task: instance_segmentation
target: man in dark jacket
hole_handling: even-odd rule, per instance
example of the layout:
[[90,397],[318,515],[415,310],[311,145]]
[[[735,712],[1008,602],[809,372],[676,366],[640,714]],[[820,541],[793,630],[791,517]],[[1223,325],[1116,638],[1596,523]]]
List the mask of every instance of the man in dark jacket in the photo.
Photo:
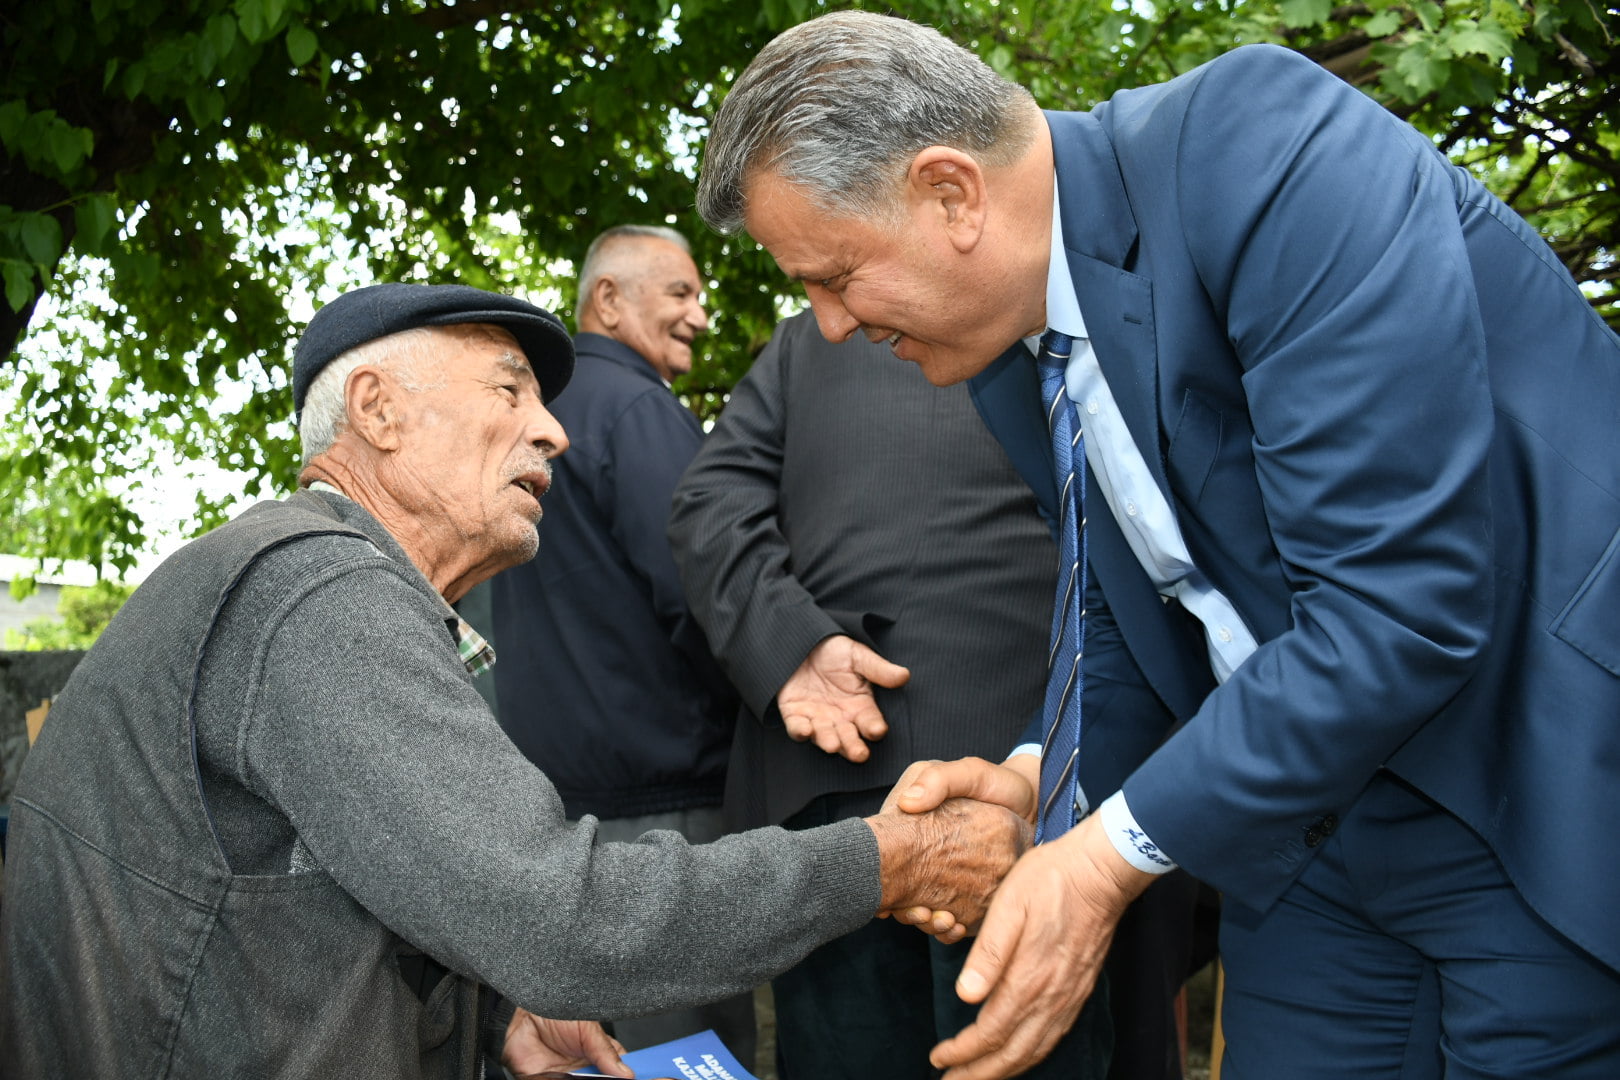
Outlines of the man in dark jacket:
[[[669,228],[628,225],[607,230],[590,245],[580,272],[575,375],[554,413],[570,435],[571,451],[558,462],[548,502],[543,557],[498,574],[489,585],[494,643],[503,656],[495,672],[499,719],[512,740],[556,784],[569,819],[595,815],[606,838],[629,841],[653,828],[673,829],[697,843],[721,836],[720,808],[737,698],[709,655],[702,631],[690,617],[665,533],[674,486],[703,439],[697,420],[669,391],[668,383],[691,368],[693,340],[709,326],[701,301],[702,283],[683,236]],[[615,1031],[633,1050],[712,1027],[744,1063],[753,1061],[755,1034],[751,995],[672,1015],[616,1022]]]

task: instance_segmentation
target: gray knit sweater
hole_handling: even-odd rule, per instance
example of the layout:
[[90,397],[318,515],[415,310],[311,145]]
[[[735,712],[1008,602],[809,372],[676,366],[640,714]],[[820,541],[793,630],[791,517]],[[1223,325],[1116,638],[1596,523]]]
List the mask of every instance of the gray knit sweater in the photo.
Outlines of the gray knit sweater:
[[[694,848],[671,832],[630,844],[598,843],[592,819],[568,824],[553,786],[509,743],[473,687],[450,637],[454,614],[376,521],[342,496],[308,493],[258,507],[173,556],[134,596],[69,682],[27,763],[14,800],[5,902],[0,914],[0,1071],[9,1076],[217,1077],[222,1076],[469,1077],[475,1074],[481,983],[543,1016],[611,1017],[663,1010],[742,992],[872,916],[879,897],[876,841],[858,820],[800,834],[766,829]],[[418,949],[452,972],[436,985],[406,985]]]

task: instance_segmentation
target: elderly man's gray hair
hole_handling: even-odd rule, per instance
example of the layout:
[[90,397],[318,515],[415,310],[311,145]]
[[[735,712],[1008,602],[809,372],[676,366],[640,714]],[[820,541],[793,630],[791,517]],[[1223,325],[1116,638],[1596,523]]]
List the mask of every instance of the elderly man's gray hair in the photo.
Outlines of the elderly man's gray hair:
[[1034,102],[1026,90],[1000,77],[979,58],[932,29],[899,18],[848,10],[819,17],[782,33],[761,51],[735,83],[719,109],[707,143],[697,194],[698,210],[710,227],[729,235],[744,226],[745,190],[757,170],[766,170],[794,184],[817,206],[841,216],[888,219],[897,213],[896,189],[915,155],[930,145],[946,145],[972,154],[988,166],[1010,164],[1027,149],[1034,131]]
[[690,242],[677,230],[664,226],[627,224],[609,228],[597,236],[588,247],[578,277],[578,292],[577,309],[585,308],[597,279],[614,270],[616,249],[625,241],[640,239],[656,239],[672,243],[686,253],[691,254]]
[[389,371],[410,391],[421,391],[441,388],[445,382],[443,370],[438,370],[431,381],[424,381],[424,373],[442,348],[443,335],[459,327],[434,328],[422,327],[398,332],[367,342],[336,357],[320,371],[308,389],[298,423],[304,464],[330,449],[347,425],[345,392],[348,376],[361,364],[371,364]]

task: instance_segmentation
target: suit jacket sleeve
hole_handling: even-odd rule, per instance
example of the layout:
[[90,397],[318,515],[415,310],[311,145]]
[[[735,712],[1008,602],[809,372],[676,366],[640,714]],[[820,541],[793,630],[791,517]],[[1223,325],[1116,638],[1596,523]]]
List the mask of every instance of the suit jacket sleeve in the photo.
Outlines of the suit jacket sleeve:
[[[1165,354],[1200,342],[1160,338],[1160,366],[1202,375],[1165,388],[1190,413],[1220,409],[1253,428],[1235,447],[1170,440],[1169,479],[1183,513],[1212,524],[1213,543],[1230,551],[1273,552],[1287,583],[1286,629],[1270,638],[1125,785],[1137,821],[1183,866],[1240,898],[1264,907],[1305,864],[1313,824],[1348,807],[1376,769],[1457,692],[1476,666],[1490,617],[1492,548],[1486,462],[1494,420],[1486,373],[1484,335],[1457,211],[1452,170],[1425,140],[1358,93],[1286,50],[1257,48],[1230,54],[1179,85],[1142,136],[1174,151],[1176,166],[1159,181],[1173,184],[1177,221],[1198,280],[1241,370],[1219,371],[1223,341],[1198,358]],[[1221,519],[1222,484],[1240,473],[1257,485],[1263,513]]]
[[781,328],[734,390],[723,415],[683,477],[675,495],[668,534],[693,612],[706,631],[716,657],[756,718],[772,715],[776,692],[820,640],[844,631],[791,573],[789,542],[780,529],[777,508],[787,418],[783,391],[791,349],[784,347],[785,335],[806,326],[814,333],[814,324],[801,321]]

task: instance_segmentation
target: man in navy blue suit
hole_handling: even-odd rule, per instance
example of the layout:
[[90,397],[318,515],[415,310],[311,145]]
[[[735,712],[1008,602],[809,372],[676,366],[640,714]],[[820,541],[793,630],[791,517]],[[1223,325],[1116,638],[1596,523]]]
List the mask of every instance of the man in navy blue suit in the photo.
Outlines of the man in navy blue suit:
[[[940,386],[972,378],[982,414],[1051,509],[1057,505],[1031,360],[997,357],[1004,342],[1057,330],[1076,342],[1061,384],[1083,430],[1089,560],[1077,824],[1021,859],[999,891],[957,989],[983,1006],[977,1023],[933,1051],[950,1080],[1008,1075],[1044,1055],[1088,994],[1119,913],[1162,869],[1179,864],[1224,892],[1226,1078],[1620,1076],[1620,921],[1611,912],[1620,866],[1608,829],[1620,808],[1620,345],[1534,231],[1415,131],[1295,53],[1265,46],[1237,50],[1165,84],[1126,92],[1086,114],[1041,113],[1026,93],[929,28],[846,11],[795,27],[765,48],[725,98],[705,153],[698,209],[720,231],[746,229],[806,291],[826,337],[883,340]],[[1000,768],[969,760],[916,771],[896,789],[902,807],[921,808],[954,791],[1033,809],[1036,758],[1021,752]],[[952,926],[949,912],[905,914],[935,932]]]

